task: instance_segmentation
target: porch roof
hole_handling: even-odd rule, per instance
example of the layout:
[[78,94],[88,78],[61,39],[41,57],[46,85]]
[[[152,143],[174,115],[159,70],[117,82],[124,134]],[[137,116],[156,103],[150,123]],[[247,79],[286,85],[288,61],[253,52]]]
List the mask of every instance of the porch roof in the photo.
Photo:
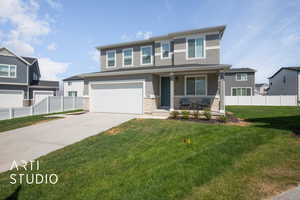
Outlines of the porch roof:
[[218,71],[230,69],[231,65],[221,64],[191,64],[184,64],[186,65],[175,66],[171,65],[167,66],[159,66],[143,67],[133,68],[135,67],[129,68],[121,68],[114,70],[98,72],[77,75],[83,78],[94,77],[112,76],[140,74],[149,74],[168,73],[181,72],[202,71],[207,71],[216,70]]

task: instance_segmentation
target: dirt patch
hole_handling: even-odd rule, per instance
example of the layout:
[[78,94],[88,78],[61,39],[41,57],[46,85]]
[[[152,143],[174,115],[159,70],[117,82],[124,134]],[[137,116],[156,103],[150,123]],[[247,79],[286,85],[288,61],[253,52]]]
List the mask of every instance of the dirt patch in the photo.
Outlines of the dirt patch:
[[107,131],[106,130],[106,134],[111,135],[116,135],[120,133],[121,131],[121,129],[119,128],[113,128],[111,129]]
[[240,121],[231,122],[227,122],[226,125],[231,125],[244,127],[252,125],[250,124],[252,123],[248,122],[242,120],[238,120]]

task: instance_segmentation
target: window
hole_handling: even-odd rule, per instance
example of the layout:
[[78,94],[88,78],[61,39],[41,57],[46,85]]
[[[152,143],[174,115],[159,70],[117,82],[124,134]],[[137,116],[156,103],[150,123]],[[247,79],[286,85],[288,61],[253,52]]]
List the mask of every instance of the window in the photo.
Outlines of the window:
[[77,91],[69,91],[68,94],[68,96],[72,96],[76,97],[77,95]]
[[38,75],[35,73],[33,73],[33,80],[37,81],[38,79]]
[[107,51],[107,67],[115,67],[116,61],[116,51],[114,50],[112,51]]
[[237,73],[236,78],[237,81],[247,81],[247,73]]
[[203,58],[205,57],[204,44],[204,39],[203,37],[199,37],[197,38],[193,38],[187,39],[187,47],[188,49],[187,54],[187,58],[190,59]]
[[16,78],[16,66],[14,65],[0,64],[0,77],[15,78]]
[[148,64],[152,64],[152,46],[144,46],[146,47],[141,47],[141,64],[143,65]]
[[68,86],[71,86],[72,84],[73,83],[69,81],[68,84]]
[[161,45],[161,58],[163,59],[170,58],[170,42],[162,42]]
[[133,64],[133,49],[131,48],[127,49],[124,49],[123,52],[123,66],[132,66]]
[[232,88],[232,96],[251,96],[251,88]]
[[186,77],[186,95],[199,96],[203,95],[207,95],[206,92],[207,88],[206,83],[206,76],[199,76],[195,77]]

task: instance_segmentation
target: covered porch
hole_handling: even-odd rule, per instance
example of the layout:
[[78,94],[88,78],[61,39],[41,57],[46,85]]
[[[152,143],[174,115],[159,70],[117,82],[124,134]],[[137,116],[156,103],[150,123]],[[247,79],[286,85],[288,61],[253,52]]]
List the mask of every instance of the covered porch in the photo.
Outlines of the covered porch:
[[160,112],[178,110],[203,110],[207,109],[211,110],[215,114],[225,114],[224,97],[225,83],[223,77],[223,70],[196,70],[198,71],[180,72],[169,72],[154,74],[152,80],[154,89],[156,109],[152,112]]

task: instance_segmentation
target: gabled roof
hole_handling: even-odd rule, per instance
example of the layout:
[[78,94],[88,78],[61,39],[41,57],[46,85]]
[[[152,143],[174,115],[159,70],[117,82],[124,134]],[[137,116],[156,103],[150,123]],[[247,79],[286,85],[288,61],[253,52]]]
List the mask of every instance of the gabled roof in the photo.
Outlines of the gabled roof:
[[22,55],[23,60],[24,59],[28,62],[32,64],[36,61],[37,61],[37,58],[29,57],[23,57]]
[[101,50],[99,49],[104,49],[120,47],[128,46],[133,45],[137,45],[152,42],[160,40],[164,40],[180,36],[184,36],[185,35],[202,33],[209,32],[219,32],[220,34],[221,39],[226,28],[225,24],[220,26],[208,27],[204,28],[188,30],[184,31],[170,33],[165,35],[153,37],[151,37],[148,39],[135,41],[119,43],[115,44],[101,46],[97,46],[96,49]]
[[227,70],[226,69],[225,74],[226,72],[231,73],[246,72],[256,72],[256,70],[251,68],[232,68]]
[[286,69],[287,70],[300,71],[300,66],[293,66],[291,67],[282,67],[270,77],[267,79],[270,79],[277,75],[281,70]]
[[27,60],[22,57],[18,56],[13,52],[5,47],[1,47],[0,50],[1,51],[2,50],[6,50],[7,51],[22,61],[26,64],[29,65],[31,65],[31,63],[27,61]]
[[81,74],[73,76],[63,79],[63,81],[79,80],[83,80],[83,78],[81,76],[84,74]]

